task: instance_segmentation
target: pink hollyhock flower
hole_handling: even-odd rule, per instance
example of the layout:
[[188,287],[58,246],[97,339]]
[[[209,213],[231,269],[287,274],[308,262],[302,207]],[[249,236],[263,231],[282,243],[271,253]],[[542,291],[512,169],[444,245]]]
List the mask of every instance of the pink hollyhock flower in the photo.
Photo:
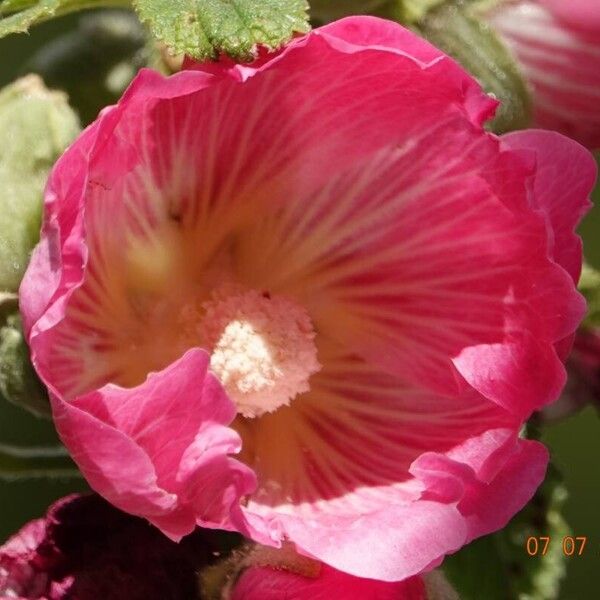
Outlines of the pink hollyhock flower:
[[572,230],[587,207],[596,167],[585,149],[553,132],[524,132],[497,139],[481,127],[496,105],[467,73],[434,47],[392,22],[359,16],[336,22],[295,40],[277,54],[261,53],[253,64],[236,65],[228,61],[193,66],[167,79],[143,69],[117,106],[103,112],[56,164],[47,187],[43,233],[21,288],[21,307],[35,367],[49,388],[57,430],[92,487],[120,509],[146,518],[175,540],[199,525],[237,530],[259,542],[276,545],[289,538],[303,552],[358,577],[397,581],[431,567],[470,540],[502,526],[526,503],[543,478],[548,454],[540,444],[518,438],[524,418],[557,398],[566,379],[562,359],[586,307],[573,285],[581,267],[581,243]]
[[501,0],[487,15],[488,21],[513,51],[525,77],[532,87],[536,122],[539,126],[560,131],[590,147],[600,148],[600,3],[596,0]]
[[423,580],[417,576],[398,582],[385,582],[355,577],[331,568],[323,564],[317,576],[306,576],[288,571],[264,567],[251,567],[243,572],[229,596],[229,600],[296,600],[355,600],[359,598],[363,600],[428,600]]
[[197,596],[197,569],[213,558],[210,545],[200,530],[179,544],[173,543],[145,521],[120,512],[96,495],[83,496],[71,495],[53,504],[44,518],[31,521],[0,548],[0,597],[33,600],[123,600],[146,600],[191,599]]
[[458,600],[458,596],[440,571],[434,571],[423,577],[415,576],[399,582],[387,582],[356,577],[334,569],[311,558],[300,555],[287,543],[280,549],[251,544],[235,551],[224,561],[208,568],[200,573],[201,590],[203,597],[218,597],[224,600],[314,600],[353,600],[359,598],[363,600]]

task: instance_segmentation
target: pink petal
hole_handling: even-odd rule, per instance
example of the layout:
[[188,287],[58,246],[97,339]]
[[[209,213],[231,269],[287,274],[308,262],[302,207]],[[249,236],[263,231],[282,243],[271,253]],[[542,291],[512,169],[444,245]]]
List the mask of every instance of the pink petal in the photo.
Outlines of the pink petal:
[[[287,204],[274,234],[271,221],[260,222],[242,233],[242,248],[253,248],[259,258],[242,265],[262,286],[300,298],[309,307],[318,328],[375,364],[383,364],[392,374],[443,393],[456,393],[464,383],[462,376],[492,399],[508,405],[516,401],[524,412],[557,399],[563,375],[560,359],[554,355],[553,344],[574,332],[586,308],[568,276],[548,256],[548,234],[544,216],[532,212],[525,185],[534,167],[516,153],[502,150],[499,142],[480,132],[461,128],[462,117],[435,115],[435,123],[422,123],[421,132],[407,132],[408,140],[401,148],[386,148],[332,179],[309,207],[299,198]],[[514,396],[502,400],[492,388],[517,389],[522,385],[523,366],[541,361],[547,366],[549,376],[530,382],[531,395],[520,401]],[[479,350],[476,377],[471,375],[464,356],[478,355]],[[503,356],[516,353],[524,359],[513,367]],[[486,361],[499,352],[498,369]],[[414,114],[406,120],[415,124]],[[436,223],[425,229],[422,223]]]
[[356,357],[326,357],[324,369],[311,380],[311,391],[286,408],[255,421],[244,421],[238,428],[244,439],[244,459],[257,473],[260,485],[248,504],[249,509],[268,515],[286,513],[314,517],[327,505],[327,512],[354,514],[357,509],[364,513],[382,509],[388,504],[414,500],[416,493],[411,481],[410,466],[423,452],[447,452],[471,436],[501,427],[518,427],[519,420],[469,389],[459,396],[444,396],[411,386],[365,363]]
[[392,583],[358,578],[336,570],[326,565],[322,565],[319,575],[314,579],[294,573],[265,567],[252,567],[245,570],[234,586],[231,596],[231,600],[297,600],[354,600],[358,598],[365,600],[426,600],[425,588],[421,578],[415,577],[404,581]]
[[463,377],[482,394],[525,419],[535,410],[557,399],[566,381],[566,372],[555,348],[540,340],[527,331],[519,331],[516,327],[502,343],[484,344],[464,349],[453,361]]
[[514,432],[499,430],[471,439],[444,455],[427,455],[415,462],[411,470],[424,486],[420,499],[409,504],[387,506],[380,511],[354,518],[323,514],[317,519],[302,520],[292,517],[281,517],[286,532],[300,549],[338,569],[359,577],[370,577],[386,581],[401,580],[439,564],[445,554],[453,552],[472,539],[503,526],[531,497],[543,479],[547,462],[547,453],[540,443],[517,440]]
[[[300,51],[306,52],[306,46],[315,45],[314,38],[318,36],[327,41],[327,46],[344,54],[352,54],[375,50],[389,52],[412,62],[424,69],[434,68],[435,72],[443,73],[443,79],[462,94],[461,100],[474,124],[480,125],[492,116],[498,103],[485,94],[473,78],[454,61],[432,45],[409,30],[391,21],[371,16],[350,16],[314,30],[310,36],[295,39],[280,51],[269,53],[260,48],[258,57],[253,63],[240,65],[223,56],[218,62],[198,63],[187,59],[183,67],[187,69],[199,70],[208,74],[231,77],[238,81],[244,81],[260,72],[273,68],[278,63],[290,59],[288,55]],[[439,89],[443,94],[443,86]]]
[[490,10],[489,21],[514,53],[525,78],[532,87],[535,113],[535,123],[540,127],[557,130],[592,148],[600,146],[600,11],[595,0],[578,0],[566,2],[562,0],[524,0],[517,2],[502,3]]
[[475,80],[454,61],[438,49],[407,29],[399,27],[392,21],[369,16],[360,17],[348,17],[329,24],[316,30],[317,34],[329,39],[332,45],[344,52],[351,53],[356,51],[373,49],[390,51],[409,58],[428,68],[439,62],[447,77],[455,80],[457,86],[465,93],[464,102],[474,124],[480,125],[493,116],[498,103],[485,94]]
[[[343,23],[359,33],[356,44],[339,50],[341,30],[334,28],[306,38],[263,67],[261,74],[243,81],[217,78],[200,71],[178,74],[171,89],[159,76],[143,70],[116,108],[104,113],[91,153],[85,193],[85,216],[72,210],[82,202],[81,189],[48,220],[60,224],[63,262],[62,283],[44,316],[38,320],[33,336],[43,335],[45,341],[31,345],[41,372],[53,372],[53,383],[70,397],[115,380],[132,385],[140,382],[147,371],[161,369],[187,349],[179,346],[148,364],[139,361],[140,374],[126,379],[116,372],[113,357],[107,357],[103,348],[123,348],[128,342],[120,337],[136,317],[128,306],[115,322],[106,323],[103,305],[131,295],[126,289],[117,290],[115,285],[130,286],[131,277],[123,273],[119,284],[110,283],[109,269],[117,270],[131,234],[141,237],[173,226],[173,213],[186,226],[212,230],[223,209],[241,219],[265,208],[264,202],[272,198],[291,198],[299,208],[332,178],[318,166],[333,163],[340,174],[352,162],[390,144],[429,144],[432,138],[418,139],[422,131],[456,129],[461,120],[477,122],[483,113],[489,113],[491,103],[459,67],[443,58],[422,64],[411,52],[423,58],[440,55],[432,47],[396,25],[367,19],[370,26],[380,29],[393,51],[376,52],[364,45],[361,20],[351,19]],[[248,284],[261,275],[262,264],[250,269],[240,263],[238,276]],[[58,166],[54,178],[70,177],[67,161],[75,158],[77,143]],[[455,377],[447,355],[439,374],[449,386]],[[196,203],[210,201],[207,222],[193,224],[204,211]],[[185,275],[168,286],[185,285],[197,266],[190,264]],[[91,281],[71,296],[80,283],[84,263]],[[36,270],[32,270],[25,288],[38,286]],[[178,325],[165,320],[161,326],[166,334]],[[322,123],[323,106],[335,107]],[[431,371],[431,362],[424,361],[418,372]],[[67,302],[75,316],[63,318]],[[99,342],[91,346],[86,341],[91,332]],[[44,357],[42,347],[54,348],[52,356]],[[361,101],[348,101],[347,88]],[[275,88],[269,82],[274,76],[281,80]],[[255,167],[255,156],[261,156],[261,169]],[[407,52],[393,49],[406,42]],[[324,69],[309,69],[318,60]],[[172,199],[162,204],[156,203],[161,197]],[[71,214],[80,214],[76,225]],[[53,247],[46,254],[60,254]],[[177,315],[176,305],[167,313]],[[229,106],[241,107],[230,114]],[[115,286],[107,299],[109,284]],[[204,190],[199,201],[197,189]]]
[[126,389],[110,385],[68,402],[54,395],[53,405],[57,429],[91,486],[116,506],[130,513],[145,517],[156,524],[173,539],[178,539],[193,530],[198,521],[210,526],[232,527],[231,520],[239,520],[239,499],[254,487],[253,474],[239,462],[227,459],[227,455],[239,451],[240,441],[237,435],[225,426],[233,417],[235,410],[214,377],[207,373],[208,357],[203,351],[193,350],[161,372],[149,375],[147,380],[137,388]]
[[[180,73],[167,80],[154,71],[142,69],[124,96],[119,107],[105,109],[94,123],[88,127],[58,161],[50,176],[45,193],[45,217],[40,245],[35,249],[30,264],[30,273],[19,294],[25,329],[29,331],[47,308],[50,301],[79,283],[86,252],[81,244],[82,230],[81,212],[85,202],[84,194],[89,183],[91,153],[102,149],[111,135],[116,121],[120,118],[123,103],[133,97],[141,104],[162,98],[168,98],[197,91],[209,85],[211,79],[202,73]],[[57,289],[60,283],[63,289]]]
[[436,560],[448,553],[456,551],[467,541],[467,527],[465,521],[454,506],[424,500],[407,505],[391,505],[381,511],[355,517],[324,516],[317,521],[307,521],[291,517],[284,518],[285,533],[297,544],[299,549],[339,570],[358,577],[366,577],[390,582],[402,580],[421,572],[427,568]]
[[585,30],[593,30],[600,33],[600,11],[596,0],[569,0],[569,3],[564,0],[539,0],[541,4],[545,6],[557,17]]
[[454,492],[460,490],[460,494],[454,497],[459,500],[457,507],[466,520],[468,528],[468,541],[504,527],[513,516],[529,501],[544,478],[548,461],[548,451],[541,443],[529,440],[515,439],[514,431],[500,430],[488,431],[476,438],[469,439],[446,454],[424,454],[411,466],[411,472],[428,486],[424,496],[431,499],[437,497],[452,502]]
[[582,218],[591,208],[590,196],[596,181],[597,167],[593,157],[579,144],[561,135],[551,132],[539,130],[530,130],[512,133],[502,137],[502,143],[511,149],[532,151],[535,155],[536,167],[533,186],[532,199],[536,207],[543,211],[547,216],[552,234],[552,258],[569,273],[576,283],[579,279],[582,262],[582,239],[574,233]]
[[542,446],[515,439],[520,421],[470,390],[459,397],[434,395],[417,388],[410,388],[382,372],[376,372],[354,360],[313,377],[313,391],[286,409],[255,422],[246,422],[241,430],[247,450],[242,458],[255,469],[260,484],[244,509],[246,516],[259,515],[272,528],[275,541],[284,534],[308,554],[354,576],[394,581],[403,579],[441,561],[445,554],[453,552],[469,540],[499,527],[528,501],[542,479],[547,456]]
[[[127,342],[119,337],[135,317],[129,308],[116,323],[98,325],[104,318],[106,304],[131,295],[127,290],[106,290],[116,278],[109,270],[118,270],[132,233],[140,238],[173,227],[173,214],[187,226],[210,231],[224,209],[242,219],[262,209],[269,199],[292,197],[303,203],[331,177],[318,166],[332,162],[339,169],[385,144],[397,143],[432,123],[440,111],[465,104],[464,72],[436,61],[428,67],[403,53],[342,52],[331,46],[338,37],[313,35],[291,47],[258,76],[244,81],[217,78],[200,71],[188,71],[168,80],[143,70],[116,107],[106,112],[91,132],[73,145],[56,167],[49,189],[45,236],[39,252],[41,268],[31,268],[25,282],[23,311],[29,324],[37,320],[31,344],[40,371],[53,371],[53,383],[71,397],[119,378],[103,354],[85,342],[91,332],[98,340],[97,347],[124,347]],[[39,272],[51,270],[43,256],[53,257],[52,273],[61,268],[60,283],[52,285],[54,294],[40,303],[35,298],[40,287],[49,287]],[[162,369],[187,348],[176,347],[166,357],[143,366],[142,371]],[[431,54],[431,47],[411,34],[401,33],[416,48],[421,46]],[[168,287],[186,282],[198,265],[191,263],[187,273]],[[198,222],[202,202],[209,206],[207,222]],[[73,313],[85,313],[85,317],[64,318],[69,303]],[[80,289],[84,264],[91,282]],[[129,286],[132,278],[123,272],[119,286]],[[398,95],[411,94],[410,104],[397,102]],[[428,104],[427,114],[417,120],[423,101]],[[87,170],[80,168],[80,157],[89,156]],[[323,106],[334,106],[323,123]],[[52,356],[44,357],[43,347],[56,349]],[[347,91],[350,85],[357,100],[349,101]],[[250,278],[253,274],[244,268],[239,277]],[[177,325],[166,322],[162,326],[166,332]],[[142,373],[126,383],[140,383]],[[38,344],[32,342],[39,334],[46,338]],[[255,156],[261,156],[261,168],[256,168]],[[41,305],[29,307],[28,297]],[[490,103],[479,93],[482,106]],[[310,69],[317,62],[325,68]],[[85,381],[76,380],[83,372]]]
[[[19,293],[19,299],[25,332],[29,333],[34,325],[43,317],[51,300],[56,294],[62,277],[66,277],[66,265],[65,257],[61,256],[61,249],[65,245],[68,233],[72,230],[82,201],[82,195],[88,168],[87,163],[90,151],[94,144],[98,128],[98,121],[89,126],[59,160],[52,171],[45,192],[45,216],[39,245],[35,248]],[[62,231],[57,218],[58,214],[63,214],[66,227]]]

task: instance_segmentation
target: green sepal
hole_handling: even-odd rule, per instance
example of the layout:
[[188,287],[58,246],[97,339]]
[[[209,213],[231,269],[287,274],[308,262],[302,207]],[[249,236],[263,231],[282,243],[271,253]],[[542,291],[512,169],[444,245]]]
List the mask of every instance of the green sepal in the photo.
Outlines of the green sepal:
[[27,76],[0,90],[0,292],[16,292],[29,260],[31,249],[38,242],[41,217],[42,192],[51,166],[80,131],[78,119],[68,104],[64,94],[47,90],[38,76]]
[[51,411],[48,396],[45,388],[37,376],[31,363],[29,349],[24,339],[20,317],[17,313],[9,316],[0,328],[0,396],[38,416],[51,418]]
[[198,60],[214,59],[223,53],[238,59],[251,59],[257,45],[263,45],[273,50],[291,39],[295,33],[306,33],[310,28],[308,21],[308,3],[304,0],[133,0],[134,6],[141,20],[149,26],[155,37],[164,42],[173,54],[186,54]]
[[476,17],[470,3],[457,0],[447,2],[427,12],[423,19],[412,26],[416,31],[436,46],[455,59],[472,75],[477,79],[487,93],[494,95],[500,102],[495,119],[489,124],[489,128],[498,134],[530,126],[532,115],[532,103],[527,85],[511,53],[492,30],[481,20]]

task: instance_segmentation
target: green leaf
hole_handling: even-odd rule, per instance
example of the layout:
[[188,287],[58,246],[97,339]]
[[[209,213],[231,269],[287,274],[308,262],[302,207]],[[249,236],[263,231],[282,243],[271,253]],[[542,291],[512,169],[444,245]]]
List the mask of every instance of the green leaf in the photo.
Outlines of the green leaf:
[[0,90],[0,292],[16,292],[28,262],[31,250],[38,240],[41,216],[42,193],[50,167],[80,131],[78,119],[68,105],[64,94],[47,90],[37,76],[28,76]]
[[9,401],[29,411],[37,416],[50,417],[51,413],[48,396],[45,388],[36,375],[30,360],[29,350],[25,342],[22,332],[20,318],[17,313],[9,316],[4,324],[0,329],[0,395]]
[[[565,558],[562,547],[562,541],[571,531],[560,513],[567,495],[558,471],[550,464],[546,480],[530,502],[504,529],[492,535],[476,540],[456,554],[447,558],[443,566],[445,573],[462,600],[556,600],[559,596],[559,585],[565,574]],[[542,536],[550,538],[546,554],[542,555],[543,541],[538,541],[539,551],[534,557],[527,553],[527,541],[531,536],[538,539]]]
[[174,54],[186,54],[197,59],[217,58],[222,52],[239,59],[250,59],[257,43],[275,49],[291,38],[296,31],[301,33],[309,31],[306,0],[132,0],[142,21],[148,24],[155,36],[166,43]]
[[27,32],[32,25],[72,12],[89,8],[127,6],[131,3],[127,0],[0,0],[0,39],[10,34]]
[[74,462],[70,458],[65,448],[61,446],[47,447],[23,447],[8,445],[0,443],[0,479],[10,481],[35,478],[78,478],[82,477]]
[[512,55],[492,30],[472,12],[472,5],[456,0],[447,2],[432,10],[414,27],[416,31],[459,62],[463,67],[477,79],[487,93],[492,94],[501,101],[496,117],[490,125],[491,129],[497,133],[525,128],[530,124],[532,111],[530,95],[526,84]]

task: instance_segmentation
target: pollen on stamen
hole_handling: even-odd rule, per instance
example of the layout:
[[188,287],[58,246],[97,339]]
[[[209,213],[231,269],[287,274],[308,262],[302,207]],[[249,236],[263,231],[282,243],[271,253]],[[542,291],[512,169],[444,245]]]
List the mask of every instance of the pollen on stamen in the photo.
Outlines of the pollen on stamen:
[[314,327],[306,310],[294,301],[280,296],[227,286],[214,293],[211,300],[204,304],[205,313],[201,326],[202,343],[211,351],[211,369],[218,377],[237,406],[239,413],[246,417],[257,417],[291,403],[294,398],[310,389],[309,378],[321,369],[318,361]]

